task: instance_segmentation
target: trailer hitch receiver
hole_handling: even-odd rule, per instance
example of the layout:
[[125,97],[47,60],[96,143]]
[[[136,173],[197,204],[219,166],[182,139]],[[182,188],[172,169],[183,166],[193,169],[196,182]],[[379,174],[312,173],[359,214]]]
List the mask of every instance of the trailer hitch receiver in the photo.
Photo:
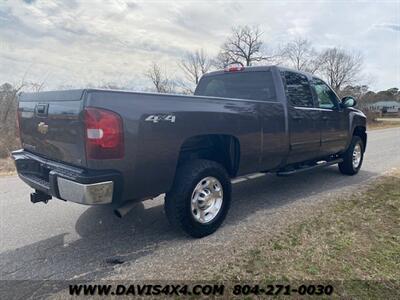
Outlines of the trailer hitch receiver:
[[34,190],[36,191],[30,194],[30,199],[32,203],[34,203],[43,202],[47,204],[48,200],[52,199],[52,196],[49,195],[43,192],[36,190]]

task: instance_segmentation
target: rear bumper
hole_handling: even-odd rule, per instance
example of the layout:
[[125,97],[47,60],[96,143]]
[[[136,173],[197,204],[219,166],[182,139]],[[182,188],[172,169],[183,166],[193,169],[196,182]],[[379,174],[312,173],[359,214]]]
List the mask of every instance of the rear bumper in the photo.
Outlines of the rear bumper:
[[19,177],[33,189],[66,201],[70,201],[86,205],[105,204],[113,203],[119,196],[121,191],[122,181],[121,176],[118,172],[110,170],[102,170],[102,171],[79,168],[56,162],[43,158],[23,150],[19,150],[12,153],[16,166]]
[[114,181],[108,181],[89,184],[84,184],[78,183],[58,176],[57,180],[58,188],[60,197],[63,199],[83,204],[91,205],[96,204],[105,204],[112,203],[113,189]]

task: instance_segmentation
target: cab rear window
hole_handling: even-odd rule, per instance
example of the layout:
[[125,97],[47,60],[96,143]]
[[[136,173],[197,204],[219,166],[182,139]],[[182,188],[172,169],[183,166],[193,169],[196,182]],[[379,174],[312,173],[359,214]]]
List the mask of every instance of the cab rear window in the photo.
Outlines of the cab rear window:
[[271,71],[253,71],[251,72],[235,72],[203,77],[199,83],[194,95],[218,97],[231,98],[270,101],[275,101],[275,91]]

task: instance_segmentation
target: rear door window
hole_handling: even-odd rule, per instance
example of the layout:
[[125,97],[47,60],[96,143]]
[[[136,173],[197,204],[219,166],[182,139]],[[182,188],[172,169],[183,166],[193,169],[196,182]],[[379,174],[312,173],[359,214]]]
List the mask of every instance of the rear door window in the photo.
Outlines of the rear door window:
[[249,72],[236,72],[220,74],[212,76],[207,76],[202,78],[195,92],[195,95],[244,99],[268,101],[276,101],[275,92],[275,88],[273,82],[271,71],[251,71]]
[[288,99],[289,105],[297,107],[314,107],[313,98],[309,82],[306,76],[302,74],[288,71],[284,71],[281,73],[284,82],[286,94]]

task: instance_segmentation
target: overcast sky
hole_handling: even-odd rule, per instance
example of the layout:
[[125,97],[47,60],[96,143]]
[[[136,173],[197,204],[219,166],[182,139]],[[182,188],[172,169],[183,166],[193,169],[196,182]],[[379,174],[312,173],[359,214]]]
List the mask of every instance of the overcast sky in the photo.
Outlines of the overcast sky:
[[90,84],[114,83],[138,89],[151,85],[142,75],[152,60],[160,62],[172,73],[179,77],[179,70],[175,64],[186,51],[203,48],[211,55],[215,55],[233,26],[259,24],[264,33],[263,38],[267,46],[274,48],[298,36],[312,40],[316,49],[337,46],[353,51],[361,51],[364,57],[365,74],[372,89],[385,89],[400,85],[400,1],[247,1],[134,1],[110,0],[96,1],[92,0],[36,1],[0,0],[0,83],[7,82],[15,83],[25,76],[27,81],[44,82],[48,90],[60,87],[84,87]]

